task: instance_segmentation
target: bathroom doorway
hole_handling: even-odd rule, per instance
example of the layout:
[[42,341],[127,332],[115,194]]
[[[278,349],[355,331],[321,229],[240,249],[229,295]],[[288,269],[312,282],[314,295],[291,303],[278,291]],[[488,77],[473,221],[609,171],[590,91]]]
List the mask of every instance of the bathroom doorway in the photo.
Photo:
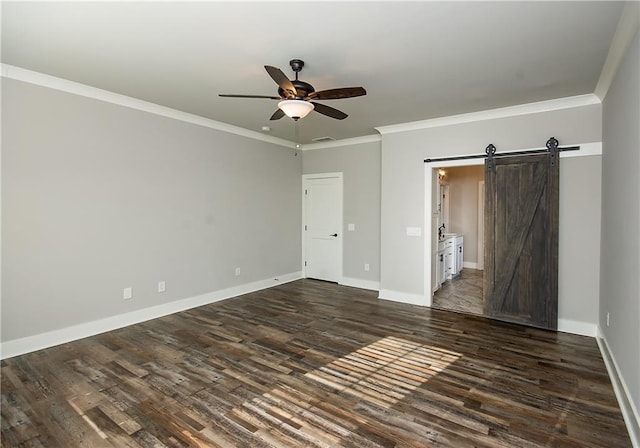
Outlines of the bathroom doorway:
[[[457,166],[452,165],[434,168],[435,175],[433,214],[432,256],[435,267],[435,281],[432,281],[432,307],[436,308],[473,314],[483,314],[483,234],[484,166],[481,162],[473,165]],[[455,257],[462,257],[462,260],[454,260]]]

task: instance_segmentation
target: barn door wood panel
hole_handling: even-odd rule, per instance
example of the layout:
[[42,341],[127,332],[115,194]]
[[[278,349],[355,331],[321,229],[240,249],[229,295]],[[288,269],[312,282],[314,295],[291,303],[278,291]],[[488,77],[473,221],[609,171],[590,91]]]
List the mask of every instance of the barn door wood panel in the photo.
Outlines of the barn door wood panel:
[[485,261],[484,284],[484,312],[487,317],[549,329],[557,330],[558,260],[559,159],[551,163],[549,154],[493,158],[493,169],[486,168],[491,161],[485,162]]

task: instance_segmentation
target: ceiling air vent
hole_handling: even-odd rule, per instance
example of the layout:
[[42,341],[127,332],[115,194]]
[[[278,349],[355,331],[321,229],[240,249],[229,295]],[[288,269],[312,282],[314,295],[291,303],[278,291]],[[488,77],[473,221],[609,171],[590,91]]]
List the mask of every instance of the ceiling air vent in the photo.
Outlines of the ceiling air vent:
[[335,141],[336,139],[332,137],[328,136],[324,136],[326,137],[321,137],[313,138],[312,141],[315,142],[322,142]]

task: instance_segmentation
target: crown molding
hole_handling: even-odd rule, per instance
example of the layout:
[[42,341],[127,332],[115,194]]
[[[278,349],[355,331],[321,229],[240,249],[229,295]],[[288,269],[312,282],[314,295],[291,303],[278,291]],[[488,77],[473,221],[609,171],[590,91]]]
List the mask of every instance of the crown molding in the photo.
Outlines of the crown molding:
[[640,2],[634,1],[630,1],[625,3],[615,34],[613,38],[594,93],[603,101],[613,81],[633,39],[640,26]]
[[233,134],[290,148],[305,151],[348,146],[381,141],[383,135],[479,121],[565,109],[597,104],[601,104],[600,98],[594,94],[588,94],[475,112],[378,127],[373,128],[381,134],[303,145],[299,148],[295,142],[267,135],[153,103],[34,71],[2,63],[0,72],[3,77],[106,102]]
[[380,142],[382,138],[378,133],[374,135],[370,135],[359,137],[350,138],[338,140],[327,142],[315,143],[301,146],[303,151],[307,151],[319,149],[324,149],[331,148],[348,146],[367,143],[376,142]]
[[3,63],[1,69],[2,77],[15,80],[94,99],[150,113],[225,132],[290,148],[296,148],[296,144],[290,141],[260,133],[199,116],[124,95],[97,88],[23,68]]
[[388,134],[411,131],[454,125],[515,116],[532,114],[592,105],[601,104],[600,99],[594,94],[586,94],[575,96],[555,99],[481,111],[424,120],[394,125],[376,127],[375,129],[383,135]]

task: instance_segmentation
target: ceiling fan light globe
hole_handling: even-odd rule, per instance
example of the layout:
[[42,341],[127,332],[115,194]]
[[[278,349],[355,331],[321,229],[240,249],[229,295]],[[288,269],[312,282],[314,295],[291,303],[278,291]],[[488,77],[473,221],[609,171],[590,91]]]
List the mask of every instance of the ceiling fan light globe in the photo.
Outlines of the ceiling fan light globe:
[[300,100],[283,100],[278,103],[278,106],[284,113],[295,121],[306,116],[314,109],[314,105],[308,101]]

